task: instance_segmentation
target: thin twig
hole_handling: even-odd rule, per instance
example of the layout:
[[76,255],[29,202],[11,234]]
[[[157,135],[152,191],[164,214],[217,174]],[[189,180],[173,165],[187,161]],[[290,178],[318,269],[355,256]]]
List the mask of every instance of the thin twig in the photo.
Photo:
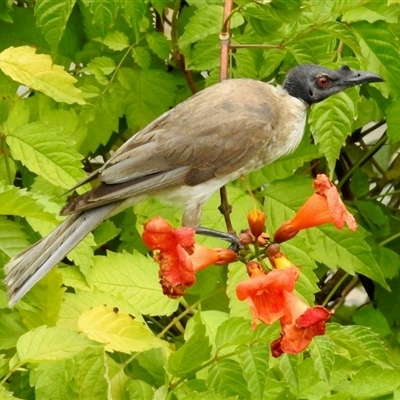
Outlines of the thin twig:
[[230,49],[250,48],[259,49],[282,49],[283,46],[281,45],[261,44],[230,44]]
[[186,69],[185,61],[183,56],[180,52],[178,41],[179,39],[178,30],[178,26],[177,21],[180,10],[181,4],[181,0],[176,0],[171,20],[171,37],[173,56],[177,62],[180,68],[184,74],[189,87],[192,93],[193,94],[197,93],[197,89],[190,71]]

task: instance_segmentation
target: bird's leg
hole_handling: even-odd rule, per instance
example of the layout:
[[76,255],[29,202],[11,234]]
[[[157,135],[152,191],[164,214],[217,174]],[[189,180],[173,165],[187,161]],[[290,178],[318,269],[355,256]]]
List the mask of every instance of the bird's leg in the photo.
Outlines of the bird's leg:
[[200,226],[195,229],[197,235],[198,234],[218,238],[222,240],[228,241],[231,244],[229,248],[236,252],[242,247],[240,243],[236,234],[225,232],[215,230],[203,227]]

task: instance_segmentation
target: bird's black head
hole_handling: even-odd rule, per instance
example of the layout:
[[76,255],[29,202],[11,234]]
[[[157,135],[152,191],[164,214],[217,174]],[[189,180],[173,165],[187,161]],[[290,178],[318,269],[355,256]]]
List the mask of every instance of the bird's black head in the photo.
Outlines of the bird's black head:
[[292,96],[303,100],[310,105],[324,100],[330,96],[343,90],[349,87],[365,83],[378,82],[385,80],[379,75],[363,71],[358,71],[352,70],[345,64],[337,70],[332,70],[317,65],[309,64],[303,64],[295,67],[289,71],[282,87]]

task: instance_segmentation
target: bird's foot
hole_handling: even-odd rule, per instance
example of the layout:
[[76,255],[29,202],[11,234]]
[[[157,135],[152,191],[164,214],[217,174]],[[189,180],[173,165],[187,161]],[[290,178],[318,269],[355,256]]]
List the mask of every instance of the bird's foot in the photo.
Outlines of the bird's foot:
[[236,234],[225,232],[215,230],[203,227],[197,227],[195,230],[197,235],[198,234],[199,234],[216,238],[227,241],[231,244],[229,248],[237,253],[242,247]]

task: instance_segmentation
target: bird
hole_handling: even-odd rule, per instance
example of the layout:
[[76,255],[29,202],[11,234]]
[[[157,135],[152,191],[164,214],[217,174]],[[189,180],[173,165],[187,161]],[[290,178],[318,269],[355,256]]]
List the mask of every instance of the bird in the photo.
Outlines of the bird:
[[335,70],[312,64],[301,64],[289,70],[281,86],[244,78],[226,80],[202,90],[163,114],[126,141],[103,166],[75,186],[73,190],[86,183],[97,180],[97,184],[89,191],[68,200],[60,214],[69,216],[48,235],[15,256],[6,264],[4,281],[11,306],[21,299],[47,272],[60,261],[81,241],[105,219],[133,205],[152,197],[167,203],[183,205],[182,225],[195,228],[197,232],[208,232],[206,228],[200,226],[202,207],[214,192],[229,182],[258,169],[294,151],[300,143],[305,129],[307,110],[312,104],[320,102],[335,94],[355,85],[384,81],[383,77],[370,72],[353,70],[346,64]]

